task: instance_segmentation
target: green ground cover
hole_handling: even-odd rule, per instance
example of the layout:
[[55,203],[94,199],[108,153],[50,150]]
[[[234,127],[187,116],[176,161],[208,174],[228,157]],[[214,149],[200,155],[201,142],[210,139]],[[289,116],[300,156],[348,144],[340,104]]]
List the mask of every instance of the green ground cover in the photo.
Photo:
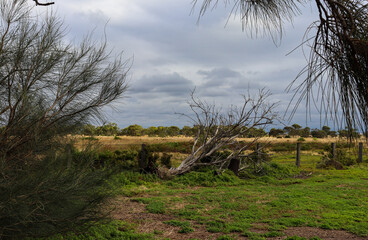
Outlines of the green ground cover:
[[[221,237],[216,239],[236,239],[240,236],[245,236],[253,240],[282,236],[283,230],[289,227],[314,227],[326,229],[344,230],[362,237],[368,237],[368,165],[366,159],[364,164],[351,166],[343,170],[331,170],[317,169],[316,166],[322,155],[302,155],[302,162],[300,170],[295,167],[295,153],[286,152],[272,155],[272,163],[267,163],[264,172],[258,175],[246,174],[247,179],[240,179],[230,172],[226,172],[221,175],[217,175],[211,170],[190,173],[170,180],[161,180],[154,176],[130,172],[124,172],[117,176],[112,184],[116,185],[120,195],[124,195],[132,201],[144,204],[146,212],[170,216],[175,219],[163,222],[169,226],[180,227],[179,234],[186,234],[204,227],[210,233],[220,233]],[[127,223],[116,221],[106,225],[98,225],[87,233],[65,237],[59,236],[50,239],[162,239],[160,230],[155,230],[148,234],[140,234],[135,230],[137,226]],[[288,239],[306,239],[297,236]]]

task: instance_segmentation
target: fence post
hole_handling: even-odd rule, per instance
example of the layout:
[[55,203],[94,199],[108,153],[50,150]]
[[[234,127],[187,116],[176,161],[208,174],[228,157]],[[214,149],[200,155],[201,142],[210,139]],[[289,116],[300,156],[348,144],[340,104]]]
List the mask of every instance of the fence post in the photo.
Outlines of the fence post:
[[358,159],[358,163],[362,163],[363,161],[363,144],[361,141],[359,144],[359,152]]
[[234,173],[237,177],[239,173],[240,163],[240,159],[236,158],[233,158],[233,160],[232,158],[228,167],[228,169],[232,171],[233,173],[234,171]]
[[296,166],[299,167],[300,167],[300,155],[301,147],[301,143],[298,142],[297,145],[296,161]]
[[261,144],[259,143],[256,144],[257,159],[257,163],[258,165],[261,161],[261,156],[262,158],[261,153],[261,151],[260,153],[261,149]]
[[147,152],[146,145],[144,144],[141,145],[141,150],[139,154],[139,160],[138,164],[140,171],[143,171],[147,166],[145,165],[147,165],[146,161],[147,157]]
[[332,159],[335,159],[335,155],[336,157],[335,152],[336,144],[335,143],[331,143],[331,151]]

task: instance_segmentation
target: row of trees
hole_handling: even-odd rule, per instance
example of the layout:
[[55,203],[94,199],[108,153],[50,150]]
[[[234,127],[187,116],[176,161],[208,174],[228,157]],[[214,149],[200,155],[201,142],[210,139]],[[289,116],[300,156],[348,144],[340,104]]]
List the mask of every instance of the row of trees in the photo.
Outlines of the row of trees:
[[[167,127],[163,126],[143,128],[142,126],[135,124],[122,129],[119,128],[116,123],[109,123],[101,126],[95,126],[91,124],[84,125],[81,131],[82,134],[94,136],[98,135],[103,136],[117,136],[121,135],[126,136],[156,136],[160,137],[179,136],[184,136],[191,137],[195,136],[198,130],[198,126],[185,126],[181,128],[174,126]],[[332,130],[329,126],[324,126],[320,129],[316,128],[312,129],[308,127],[303,128],[299,124],[295,124],[281,128],[272,128],[268,133],[263,129],[257,128],[253,128],[240,135],[240,137],[262,137],[266,136],[277,137],[285,137],[289,136],[294,137],[313,137],[317,138],[336,137],[345,137],[349,136],[349,130],[348,128],[336,131]],[[358,137],[361,135],[354,129],[350,132],[354,137]]]

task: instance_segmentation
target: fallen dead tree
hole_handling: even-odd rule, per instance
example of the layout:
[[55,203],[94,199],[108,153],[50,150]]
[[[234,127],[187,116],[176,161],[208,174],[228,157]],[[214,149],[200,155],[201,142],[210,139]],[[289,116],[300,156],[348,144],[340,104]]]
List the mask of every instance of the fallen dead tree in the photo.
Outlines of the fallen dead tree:
[[[253,141],[246,143],[237,142],[238,137],[245,135],[254,128],[263,128],[272,123],[278,116],[273,111],[277,103],[268,103],[267,99],[270,95],[270,91],[260,90],[258,94],[254,99],[250,94],[243,96],[243,102],[241,106],[230,106],[227,111],[223,111],[214,104],[210,104],[195,97],[193,90],[189,104],[194,116],[183,114],[182,115],[189,118],[197,129],[197,131],[192,148],[191,153],[178,167],[169,169],[169,175],[177,175],[189,172],[195,168],[201,166],[213,166],[219,170],[226,169],[232,159],[237,159],[243,152],[251,147],[260,137],[256,137]],[[232,150],[225,154],[215,154],[229,147],[230,145]]]

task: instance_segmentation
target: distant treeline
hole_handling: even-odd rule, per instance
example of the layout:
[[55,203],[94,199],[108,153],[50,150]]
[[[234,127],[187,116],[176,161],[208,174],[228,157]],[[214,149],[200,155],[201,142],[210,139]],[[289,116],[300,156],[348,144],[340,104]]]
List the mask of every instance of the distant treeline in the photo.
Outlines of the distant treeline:
[[[96,126],[89,124],[83,126],[81,130],[81,134],[95,136],[149,136],[156,137],[184,136],[193,137],[197,132],[199,126],[185,126],[181,128],[174,126],[167,127],[163,126],[143,128],[142,126],[135,124],[122,129],[119,128],[116,123],[110,123],[100,126]],[[263,129],[255,128],[245,132],[247,134],[240,136],[245,138],[269,136],[274,137],[286,138],[291,137],[312,137],[316,138],[337,137],[348,137],[350,132],[353,137],[360,137],[360,134],[354,129],[351,130],[347,129],[336,131],[331,131],[331,128],[327,126],[323,126],[322,129],[303,127],[297,124],[295,124],[281,128],[272,128],[268,133]]]

